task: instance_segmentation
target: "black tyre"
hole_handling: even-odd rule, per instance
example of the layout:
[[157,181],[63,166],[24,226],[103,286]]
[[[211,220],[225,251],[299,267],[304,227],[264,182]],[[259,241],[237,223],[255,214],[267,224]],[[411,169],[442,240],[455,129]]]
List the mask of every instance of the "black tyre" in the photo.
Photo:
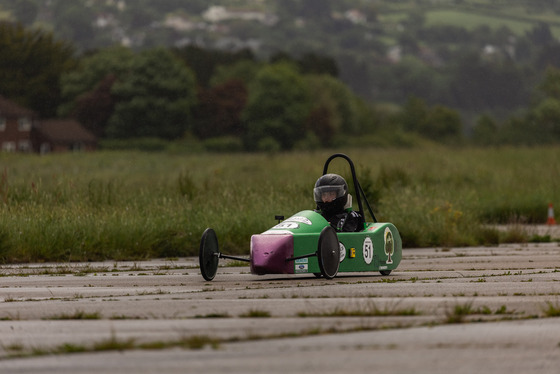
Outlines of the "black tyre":
[[335,230],[330,226],[326,226],[322,231],[319,237],[317,253],[319,268],[322,276],[328,279],[334,278],[338,272],[340,263],[340,250],[338,238]]
[[205,280],[209,281],[213,280],[216,274],[218,266],[219,258],[219,249],[217,237],[213,229],[207,228],[202,235],[199,252],[199,260],[200,268],[202,275]]
[[391,274],[391,270],[381,270],[380,273],[381,275],[386,276],[387,276]]

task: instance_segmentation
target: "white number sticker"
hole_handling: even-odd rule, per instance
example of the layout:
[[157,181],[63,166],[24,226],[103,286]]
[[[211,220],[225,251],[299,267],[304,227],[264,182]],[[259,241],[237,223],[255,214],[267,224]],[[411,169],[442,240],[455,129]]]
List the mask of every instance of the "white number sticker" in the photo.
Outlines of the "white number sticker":
[[273,227],[273,229],[295,229],[299,228],[299,224],[294,222],[288,222],[284,221],[284,222],[278,224]]
[[339,242],[340,258],[340,262],[341,262],[345,259],[346,255],[346,249],[342,242]]
[[372,263],[373,257],[373,245],[372,241],[370,237],[366,237],[363,244],[363,256],[364,260],[368,265]]

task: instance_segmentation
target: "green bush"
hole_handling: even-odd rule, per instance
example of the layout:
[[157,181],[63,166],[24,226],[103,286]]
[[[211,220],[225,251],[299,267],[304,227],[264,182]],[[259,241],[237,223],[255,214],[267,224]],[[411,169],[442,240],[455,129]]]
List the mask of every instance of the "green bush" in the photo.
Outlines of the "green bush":
[[206,139],[203,143],[205,149],[212,152],[225,152],[223,153],[232,152],[241,152],[243,149],[243,143],[241,139],[236,137],[228,136],[223,137],[218,137]]
[[281,146],[280,143],[273,138],[271,137],[267,137],[260,139],[257,144],[257,150],[262,152],[275,153],[279,152],[281,150]]
[[152,151],[162,151],[166,149],[169,143],[168,141],[158,138],[133,138],[131,139],[106,139],[101,141],[99,145],[101,149],[110,150],[129,150]]

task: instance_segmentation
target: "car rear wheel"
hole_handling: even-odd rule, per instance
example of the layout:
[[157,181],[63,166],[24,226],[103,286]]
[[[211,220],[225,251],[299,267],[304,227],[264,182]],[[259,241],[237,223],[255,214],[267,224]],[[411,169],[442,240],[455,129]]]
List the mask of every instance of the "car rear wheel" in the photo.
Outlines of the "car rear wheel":
[[327,279],[331,279],[335,277],[338,272],[340,263],[340,250],[338,238],[335,230],[330,226],[326,226],[322,231],[319,237],[317,253],[319,267],[320,269],[321,275]]
[[381,270],[380,273],[381,275],[386,276],[390,275],[391,271],[392,270]]
[[217,272],[218,265],[219,259],[219,249],[217,237],[214,230],[210,228],[207,228],[202,235],[199,252],[199,260],[200,268],[202,275],[205,280],[210,281],[214,278]]

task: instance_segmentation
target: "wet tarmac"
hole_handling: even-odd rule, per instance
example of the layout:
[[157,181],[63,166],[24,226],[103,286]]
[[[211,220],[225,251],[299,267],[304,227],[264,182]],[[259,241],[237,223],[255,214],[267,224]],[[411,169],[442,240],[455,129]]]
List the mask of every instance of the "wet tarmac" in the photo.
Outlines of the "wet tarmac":
[[482,370],[493,373],[527,372],[557,373],[560,361],[560,305],[560,244],[553,243],[511,244],[492,247],[405,249],[400,267],[387,277],[377,273],[342,273],[332,280],[319,279],[312,275],[258,276],[250,274],[248,267],[239,267],[223,261],[213,282],[203,281],[194,258],[140,262],[71,264],[44,264],[1,266],[0,274],[0,372],[5,373],[260,373],[339,373],[343,371],[405,373],[470,373]]

